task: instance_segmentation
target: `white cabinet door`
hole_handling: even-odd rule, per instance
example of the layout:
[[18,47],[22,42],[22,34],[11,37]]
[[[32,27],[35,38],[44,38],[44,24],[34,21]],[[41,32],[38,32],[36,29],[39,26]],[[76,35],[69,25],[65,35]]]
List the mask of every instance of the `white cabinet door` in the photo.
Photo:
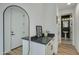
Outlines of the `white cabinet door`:
[[28,40],[22,40],[23,45],[22,52],[23,55],[28,55],[29,49],[29,45],[27,44],[29,44]]
[[45,45],[43,44],[38,43],[34,42],[31,41],[31,45],[29,46],[31,46],[30,50],[30,54],[33,55],[45,55]]
[[53,53],[56,54],[57,54],[58,48],[58,42],[54,37],[53,40]]
[[53,41],[51,40],[46,46],[46,55],[52,55],[53,53]]

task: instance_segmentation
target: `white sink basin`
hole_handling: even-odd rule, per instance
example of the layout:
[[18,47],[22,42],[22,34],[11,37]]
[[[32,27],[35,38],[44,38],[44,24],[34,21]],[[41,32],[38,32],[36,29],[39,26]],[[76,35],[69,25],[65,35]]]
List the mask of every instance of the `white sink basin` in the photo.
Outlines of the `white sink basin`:
[[67,35],[68,31],[63,31],[63,32],[65,35],[65,40],[67,40]]

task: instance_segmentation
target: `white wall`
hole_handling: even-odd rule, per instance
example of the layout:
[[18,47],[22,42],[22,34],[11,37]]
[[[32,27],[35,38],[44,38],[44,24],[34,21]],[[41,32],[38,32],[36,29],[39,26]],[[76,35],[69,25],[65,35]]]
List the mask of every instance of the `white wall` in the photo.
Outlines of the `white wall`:
[[[45,14],[43,15],[45,15],[44,18],[44,30],[46,30],[50,32],[50,33],[54,33],[55,35],[55,41],[57,46],[55,47],[58,48],[58,30],[56,22],[56,12],[57,12],[56,8],[56,4],[44,4],[44,9],[43,9]],[[57,53],[57,49],[56,48],[54,52]]]
[[79,4],[77,4],[75,11],[75,19],[74,24],[75,22],[74,27],[75,28],[74,31],[75,33],[74,34],[75,38],[74,36],[75,40],[75,46],[78,52],[79,52]]
[[[57,31],[56,18],[56,5],[54,4],[0,4],[0,54],[2,54],[3,48],[3,12],[7,6],[12,5],[16,5],[20,6],[26,10],[30,17],[30,35],[32,36],[36,35],[36,25],[42,25],[43,27],[43,29],[47,29],[48,30],[52,33],[56,33],[55,34],[56,37],[55,37],[57,41]],[[45,26],[45,24],[46,24],[46,25]]]
[[3,52],[3,15],[2,17],[3,13],[2,10],[3,12],[3,8],[4,7],[0,6],[0,54],[3,54],[2,50]]
[[45,27],[45,31],[47,29],[49,32],[54,33],[55,33],[56,29],[55,26],[56,28],[56,5],[54,4],[44,4],[45,8],[44,6],[44,12],[45,12],[44,16],[45,22],[44,20],[45,24],[44,22]]

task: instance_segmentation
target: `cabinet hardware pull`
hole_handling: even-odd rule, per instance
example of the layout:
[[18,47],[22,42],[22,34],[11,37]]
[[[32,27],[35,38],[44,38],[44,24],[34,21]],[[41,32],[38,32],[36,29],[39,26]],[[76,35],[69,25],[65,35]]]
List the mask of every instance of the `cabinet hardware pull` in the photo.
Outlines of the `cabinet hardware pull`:
[[51,51],[53,49],[53,45],[51,45]]

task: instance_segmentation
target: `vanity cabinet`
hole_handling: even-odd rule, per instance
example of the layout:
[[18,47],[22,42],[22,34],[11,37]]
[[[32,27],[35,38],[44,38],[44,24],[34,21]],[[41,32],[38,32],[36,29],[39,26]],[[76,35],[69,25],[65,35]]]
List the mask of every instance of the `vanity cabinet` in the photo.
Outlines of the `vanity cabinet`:
[[28,55],[29,48],[29,44],[28,46],[29,42],[28,40],[22,40],[22,54],[24,55]]
[[30,55],[45,55],[45,45],[31,41],[30,51]]
[[[57,49],[53,47],[57,46],[55,44],[55,39],[53,38],[46,44],[42,44],[37,42],[31,41],[30,44],[30,55],[53,55],[54,54],[54,50]],[[24,40],[23,43],[23,54],[27,54],[28,50],[28,40]]]
[[46,45],[45,46],[45,54],[48,55],[52,55],[53,53],[53,40],[52,40]]

